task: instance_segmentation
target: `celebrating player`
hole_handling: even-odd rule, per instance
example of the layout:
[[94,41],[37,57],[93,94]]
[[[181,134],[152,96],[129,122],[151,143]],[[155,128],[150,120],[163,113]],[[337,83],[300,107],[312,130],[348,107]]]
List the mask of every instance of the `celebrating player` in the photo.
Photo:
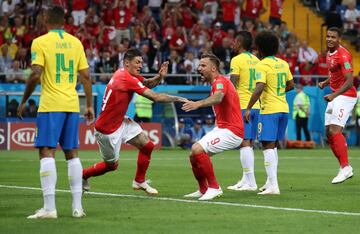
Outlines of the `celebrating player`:
[[229,80],[219,74],[219,69],[220,61],[215,55],[209,54],[204,54],[201,58],[198,70],[202,79],[211,84],[211,96],[205,99],[196,102],[190,101],[184,103],[182,109],[187,112],[197,109],[201,107],[212,106],[215,112],[217,126],[192,146],[190,157],[190,161],[193,173],[199,185],[199,190],[184,196],[187,197],[199,198],[199,200],[210,200],[223,194],[222,190],[217,182],[210,157],[215,154],[238,147],[241,143],[243,139],[243,122],[242,118],[239,98],[234,87]]
[[[243,107],[242,114],[244,114],[252,93],[255,88],[255,66],[259,60],[257,57],[250,53],[252,42],[252,36],[250,32],[246,31],[240,31],[236,39],[236,42],[234,46],[234,50],[238,55],[231,60],[231,76],[230,78],[237,91],[240,101],[240,106]],[[260,105],[257,101],[251,110],[249,122],[244,122],[244,139],[240,147],[240,159],[243,169],[243,177],[239,182],[232,186],[228,186],[228,189],[242,191],[253,191],[257,190],[257,186],[254,174],[254,155],[252,141],[256,139],[258,127],[258,118]]]
[[132,48],[125,53],[124,60],[124,68],[117,70],[108,84],[104,93],[103,101],[100,115],[95,124],[95,135],[103,161],[83,170],[83,189],[87,192],[90,188],[88,179],[93,176],[98,176],[110,171],[116,170],[118,166],[119,152],[122,143],[127,143],[134,146],[139,149],[136,174],[131,187],[137,190],[142,190],[151,195],[159,194],[157,190],[151,187],[145,179],[145,175],[149,165],[152,152],[155,144],[151,141],[139,125],[129,117],[125,116],[129,104],[135,92],[155,102],[184,102],[188,99],[154,92],[149,89],[154,87],[160,83],[167,73],[168,69],[168,62],[163,63],[159,71],[158,75],[150,79],[145,79],[140,76],[143,60],[142,62],[141,52]]
[[322,89],[329,84],[333,92],[323,97],[328,103],[325,114],[325,125],[328,142],[335,156],[338,160],[340,165],[340,169],[336,177],[333,178],[332,183],[335,184],[340,183],[353,176],[353,171],[348,161],[348,152],[346,140],[342,133],[343,128],[348,120],[349,116],[357,101],[357,94],[356,89],[353,85],[353,72],[351,55],[345,48],[340,45],[341,31],[335,27],[327,29],[326,39],[328,50],[326,61],[329,72],[329,79],[319,83],[319,87]]
[[274,56],[278,52],[279,42],[275,34],[268,32],[260,32],[255,39],[255,44],[259,52],[262,59],[255,67],[256,86],[248,105],[244,117],[246,121],[250,121],[251,115],[251,110],[260,97],[261,106],[259,118],[259,139],[263,144],[264,163],[268,179],[266,183],[260,190],[263,190],[259,194],[263,195],[272,194],[280,194],[277,177],[278,156],[276,146],[276,142],[284,139],[287,125],[289,108],[286,99],[286,92],[294,88],[294,84],[291,73],[289,69],[289,65],[284,61]]
[[44,206],[33,215],[28,216],[29,219],[34,219],[57,218],[57,213],[55,203],[55,190],[57,174],[54,157],[58,142],[62,148],[66,158],[68,166],[68,173],[73,200],[72,205],[72,216],[78,218],[85,216],[81,203],[82,193],[82,166],[77,154],[78,142],[79,106],[78,96],[75,87],[77,83],[77,74],[79,71],[81,80],[83,84],[86,97],[86,108],[85,115],[90,122],[94,117],[94,112],[92,106],[92,90],[90,77],[86,58],[82,44],[79,40],[61,29],[64,23],[64,10],[60,7],[56,6],[48,10],[47,15],[47,25],[49,32],[33,41],[31,49],[32,59],[32,72],[27,83],[26,89],[17,113],[19,118],[21,118],[26,105],[26,101],[34,90],[37,84],[41,81],[41,93],[37,119],[37,134],[35,140],[35,147],[39,148],[40,164],[40,177],[44,200]]

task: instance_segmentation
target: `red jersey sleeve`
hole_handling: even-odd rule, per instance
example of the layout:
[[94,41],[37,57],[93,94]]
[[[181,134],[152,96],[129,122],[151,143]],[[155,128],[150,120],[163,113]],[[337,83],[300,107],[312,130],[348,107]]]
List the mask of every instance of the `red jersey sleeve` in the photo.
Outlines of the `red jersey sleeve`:
[[[144,86],[145,85],[141,82],[140,78],[132,77],[128,77],[127,80],[127,86],[128,90],[130,90],[136,92],[136,93],[141,94],[146,90],[148,89],[148,88]],[[142,76],[142,80],[144,79]]]
[[220,78],[216,79],[214,83],[212,85],[212,93],[214,93],[218,91],[220,91],[224,93],[225,95],[227,91],[227,88],[228,90],[227,83],[222,79],[224,78]]
[[350,73],[348,72],[353,72],[353,68],[351,56],[349,54],[343,53],[341,56],[340,63],[341,61],[341,70],[343,74]]

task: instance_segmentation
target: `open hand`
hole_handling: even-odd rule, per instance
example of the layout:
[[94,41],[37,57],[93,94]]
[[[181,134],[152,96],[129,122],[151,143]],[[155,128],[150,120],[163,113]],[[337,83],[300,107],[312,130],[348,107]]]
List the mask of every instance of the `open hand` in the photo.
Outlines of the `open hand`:
[[22,120],[23,118],[22,113],[23,115],[26,105],[26,103],[22,103],[18,106],[17,113],[17,117]]
[[327,94],[329,95],[325,95],[324,98],[327,102],[330,102],[334,100],[335,96],[332,94]]
[[247,124],[250,120],[250,110],[246,110],[246,112],[244,114],[244,119]]
[[84,115],[86,119],[86,125],[88,125],[88,126],[92,124],[94,121],[94,112],[93,107],[87,107]]
[[199,104],[198,102],[188,101],[184,103],[182,107],[182,111],[183,109],[186,113],[187,112],[198,109],[199,108]]

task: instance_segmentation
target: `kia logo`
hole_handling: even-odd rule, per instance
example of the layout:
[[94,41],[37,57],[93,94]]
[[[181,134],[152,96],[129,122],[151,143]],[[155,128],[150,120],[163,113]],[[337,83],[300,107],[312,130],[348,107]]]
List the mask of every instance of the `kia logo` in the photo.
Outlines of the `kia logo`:
[[12,141],[21,146],[33,146],[35,137],[35,128],[21,128],[12,133]]

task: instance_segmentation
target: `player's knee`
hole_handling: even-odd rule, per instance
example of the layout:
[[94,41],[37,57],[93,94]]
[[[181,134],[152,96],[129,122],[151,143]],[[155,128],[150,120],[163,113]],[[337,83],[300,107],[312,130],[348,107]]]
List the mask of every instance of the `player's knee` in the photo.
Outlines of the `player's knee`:
[[196,143],[192,145],[191,150],[191,155],[196,155],[201,153],[204,152],[204,151],[200,144]]
[[141,152],[147,155],[151,155],[152,152],[155,146],[153,142],[151,141],[148,142],[148,143],[143,146],[140,150]]

